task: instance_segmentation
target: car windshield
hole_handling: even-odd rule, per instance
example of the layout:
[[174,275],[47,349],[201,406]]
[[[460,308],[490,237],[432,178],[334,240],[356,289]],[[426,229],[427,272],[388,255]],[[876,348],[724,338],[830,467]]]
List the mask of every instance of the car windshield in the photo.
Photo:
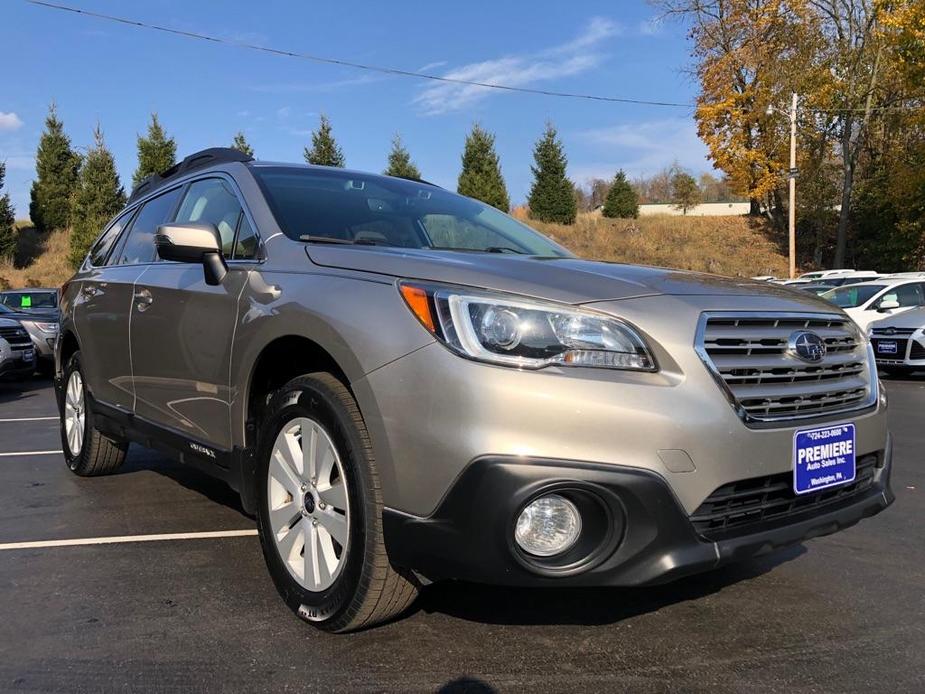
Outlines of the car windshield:
[[863,305],[879,292],[887,285],[850,285],[837,288],[822,294],[823,298],[833,303],[842,308],[855,308]]
[[57,292],[53,291],[37,291],[33,292],[8,292],[0,294],[0,302],[10,308],[17,310],[52,309],[57,308]]
[[490,206],[428,184],[396,178],[368,175],[338,170],[277,167],[253,167],[254,171],[277,220],[285,234],[292,239],[318,243],[333,243],[480,252],[525,254],[546,257],[572,257],[569,252],[532,229]]

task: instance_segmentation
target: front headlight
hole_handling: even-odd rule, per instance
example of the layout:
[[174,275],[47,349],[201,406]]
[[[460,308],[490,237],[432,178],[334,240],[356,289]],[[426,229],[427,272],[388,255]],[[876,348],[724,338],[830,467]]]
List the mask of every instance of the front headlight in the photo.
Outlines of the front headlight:
[[47,334],[56,334],[58,331],[58,324],[53,322],[39,322],[33,321],[32,324],[40,331]]
[[591,367],[646,371],[656,371],[654,357],[637,331],[621,320],[587,310],[476,290],[403,281],[399,283],[401,293],[409,307],[425,327],[448,347],[462,356],[491,363],[522,368],[537,369],[551,365]]

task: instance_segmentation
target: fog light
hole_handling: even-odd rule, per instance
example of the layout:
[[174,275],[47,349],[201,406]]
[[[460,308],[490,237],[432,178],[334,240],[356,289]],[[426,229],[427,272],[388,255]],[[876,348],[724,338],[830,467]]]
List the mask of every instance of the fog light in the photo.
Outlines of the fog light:
[[577,508],[571,501],[557,494],[551,494],[539,498],[529,504],[518,517],[514,533],[517,544],[525,551],[534,556],[547,557],[562,553],[573,546],[577,540],[581,531],[581,518]]

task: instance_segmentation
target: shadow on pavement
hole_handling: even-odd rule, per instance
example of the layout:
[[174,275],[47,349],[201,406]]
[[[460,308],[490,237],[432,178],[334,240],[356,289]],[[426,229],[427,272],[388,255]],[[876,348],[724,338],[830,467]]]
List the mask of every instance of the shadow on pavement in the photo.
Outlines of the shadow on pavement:
[[479,679],[471,677],[461,677],[445,684],[437,690],[437,694],[492,694],[498,691],[487,683]]
[[572,625],[606,625],[658,610],[665,606],[701,598],[718,592],[728,586],[757,577],[806,553],[805,547],[798,545],[757,559],[727,566],[661,586],[641,588],[537,588],[497,587],[455,582],[436,583],[424,589],[415,607],[427,613],[443,613],[460,619],[488,624],[519,625],[567,624]]
[[222,481],[192,467],[175,461],[168,457],[150,449],[132,445],[125,462],[115,474],[120,475],[129,475],[143,471],[150,471],[168,478],[189,490],[204,496],[210,500],[234,510],[246,517],[251,518],[243,509],[239,494]]
[[50,378],[34,376],[26,379],[18,380],[0,380],[0,405],[10,403],[20,403],[23,401],[41,397],[44,391],[52,385]]

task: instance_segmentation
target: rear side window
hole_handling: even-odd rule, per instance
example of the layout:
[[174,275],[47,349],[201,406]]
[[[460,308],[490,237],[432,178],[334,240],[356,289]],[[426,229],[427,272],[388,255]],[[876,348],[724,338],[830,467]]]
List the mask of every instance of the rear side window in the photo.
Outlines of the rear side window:
[[120,234],[130,220],[135,211],[131,210],[118,218],[104,233],[97,241],[92,248],[89,255],[91,265],[96,266],[101,266],[105,264],[107,257],[114,246]]
[[905,284],[894,288],[883,295],[878,304],[888,301],[897,301],[900,307],[915,307],[923,305],[923,293],[921,284]]
[[194,223],[211,224],[216,227],[221,237],[223,255],[227,258],[232,258],[234,252],[236,231],[242,215],[242,207],[228,182],[219,178],[199,180],[191,184],[188,189],[175,220],[177,224]]
[[167,222],[175,207],[180,194],[180,188],[175,188],[145,203],[129,229],[128,237],[121,251],[118,264],[139,264],[150,263],[154,261],[156,253],[154,242],[154,237],[158,226]]

